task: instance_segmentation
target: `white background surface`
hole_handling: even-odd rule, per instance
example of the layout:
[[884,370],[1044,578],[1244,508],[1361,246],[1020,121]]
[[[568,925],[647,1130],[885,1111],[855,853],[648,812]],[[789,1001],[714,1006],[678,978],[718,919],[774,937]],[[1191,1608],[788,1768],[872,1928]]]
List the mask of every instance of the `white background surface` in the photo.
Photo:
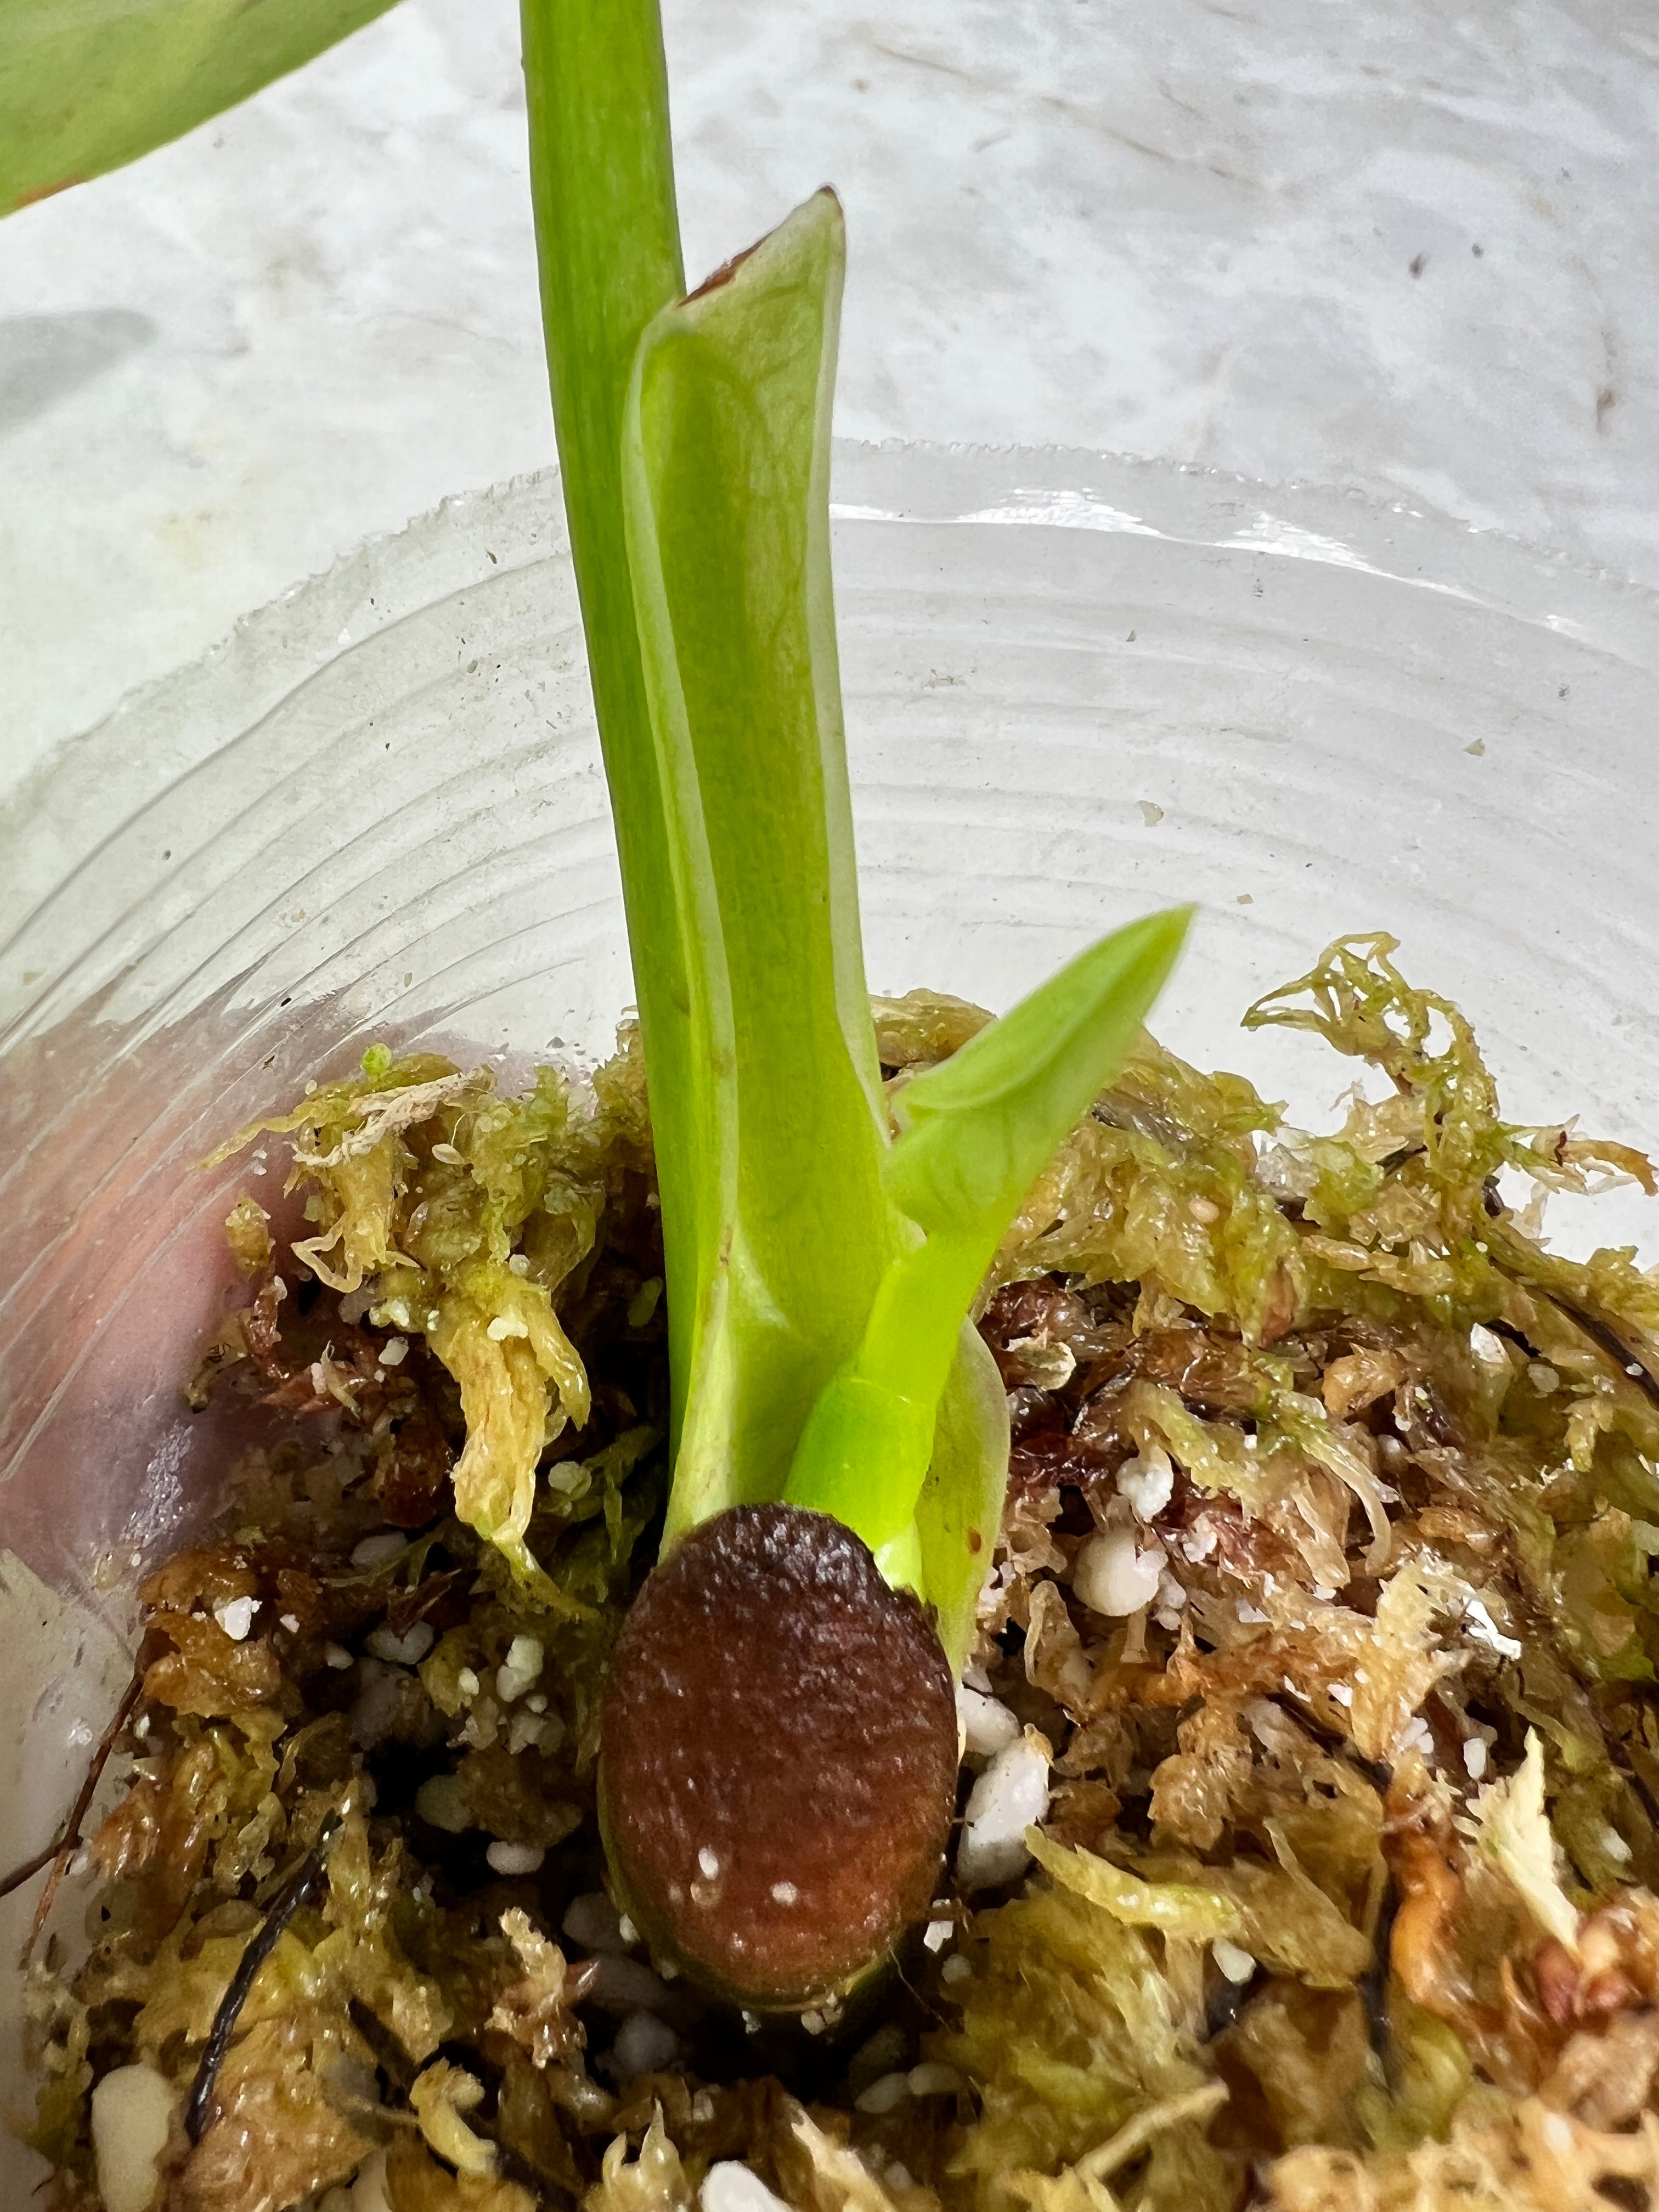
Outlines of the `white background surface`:
[[[1659,18],[1640,0],[666,0],[688,267],[705,270],[828,178],[847,202],[852,249],[838,428],[849,436],[1060,443],[1198,462],[1266,479],[1345,484],[1515,533],[1658,584]],[[0,224],[0,781],[143,680],[203,650],[242,612],[449,493],[542,465],[553,453],[537,319],[514,0],[410,0],[319,63],[149,161]]]

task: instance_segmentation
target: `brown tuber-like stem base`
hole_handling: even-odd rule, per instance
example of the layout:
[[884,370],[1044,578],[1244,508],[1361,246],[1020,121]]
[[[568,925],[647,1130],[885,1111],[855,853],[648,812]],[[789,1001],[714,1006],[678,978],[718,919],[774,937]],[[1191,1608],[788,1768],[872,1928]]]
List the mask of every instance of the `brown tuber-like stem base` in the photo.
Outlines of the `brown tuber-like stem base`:
[[755,2010],[798,2009],[839,1997],[884,1957],[930,1905],[952,1815],[958,1751],[952,1677],[938,1638],[915,1599],[885,1583],[867,1546],[832,1516],[794,1506],[734,1507],[696,1526],[650,1576],[629,1614],[613,1656],[603,1713],[599,1811],[621,1900],[648,1940],[720,1996]]

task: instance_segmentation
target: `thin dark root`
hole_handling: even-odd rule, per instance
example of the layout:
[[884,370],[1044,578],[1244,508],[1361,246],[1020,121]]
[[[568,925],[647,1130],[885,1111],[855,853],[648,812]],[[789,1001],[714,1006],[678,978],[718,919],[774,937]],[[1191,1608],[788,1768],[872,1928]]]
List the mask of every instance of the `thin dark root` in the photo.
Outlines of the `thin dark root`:
[[108,1759],[139,1698],[143,1674],[136,1671],[93,1755],[77,1798],[57,1840],[0,1880],[0,1899],[9,1896],[50,1863],[52,1867],[21,1955],[25,1965],[49,1914],[70,1856],[82,1841],[81,1830]]
[[284,1929],[321,1877],[330,1850],[343,1823],[343,1812],[337,1808],[325,1817],[313,1847],[271,1903],[264,1923],[248,1943],[217,2010],[192,2085],[185,2109],[185,2125],[192,2146],[199,2143],[205,2131],[215,2085],[240,2014],[258,1973]]
[[1605,1316],[1556,1291],[1540,1293],[1576,1322],[1599,1347],[1616,1361],[1653,1404],[1659,1407],[1659,1382],[1638,1352]]
[[9,1896],[28,1881],[56,1856],[60,1847],[60,1838],[55,1838],[30,1858],[14,1869],[0,1881],[0,1900]]
[[[1628,1340],[1609,1317],[1595,1308],[1554,1288],[1547,1289],[1529,1279],[1522,1269],[1506,1263],[1501,1255],[1492,1255],[1497,1271],[1559,1312],[1577,1327],[1604,1353],[1609,1357],[1656,1407],[1659,1407],[1659,1379],[1649,1365],[1649,1356]],[[1498,1329],[1527,1347],[1518,1333],[1498,1323]]]
[[348,2011],[352,2022],[368,2045],[378,2067],[386,2075],[389,2084],[401,2102],[407,2103],[409,2092],[419,2070],[399,2038],[382,2023],[372,2008],[355,1995],[349,1999]]

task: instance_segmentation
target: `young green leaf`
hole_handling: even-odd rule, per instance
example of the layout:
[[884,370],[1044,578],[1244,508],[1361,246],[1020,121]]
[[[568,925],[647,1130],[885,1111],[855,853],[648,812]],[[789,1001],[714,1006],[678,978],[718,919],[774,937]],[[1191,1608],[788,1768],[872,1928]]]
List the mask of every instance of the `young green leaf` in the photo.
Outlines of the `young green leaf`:
[[1131,924],[1090,948],[954,1055],[901,1091],[897,1109],[902,1133],[884,1159],[886,1194],[924,1237],[898,1251],[884,1275],[857,1351],[816,1403],[803,1434],[785,1494],[792,1502],[831,1512],[860,1531],[893,1572],[908,1559],[911,1517],[928,1462],[935,1412],[956,1352],[957,1330],[1010,1220],[1057,1146],[1115,1071],[1177,957],[1191,915],[1180,908]]
[[130,162],[246,99],[386,11],[392,0],[0,0],[0,215]]
[[1115,1073],[1179,955],[1193,913],[1184,907],[1149,916],[1121,928],[1084,951],[957,1053],[904,1088],[896,1103],[901,1134],[886,1159],[886,1187],[895,1203],[931,1237],[987,1243],[985,1265],[1020,1203],[1061,1140]]
[[688,982],[692,1043],[688,1088],[654,1116],[659,1144],[688,1147],[699,1187],[696,1282],[678,1287],[692,1316],[693,1344],[667,1538],[726,1504],[777,1497],[809,1406],[858,1340],[899,1231],[881,1186],[884,1136],[874,1040],[863,975],[830,584],[827,520],[830,415],[844,244],[839,204],[824,191],[698,292],[659,314],[641,342],[630,392],[623,456],[629,547]]

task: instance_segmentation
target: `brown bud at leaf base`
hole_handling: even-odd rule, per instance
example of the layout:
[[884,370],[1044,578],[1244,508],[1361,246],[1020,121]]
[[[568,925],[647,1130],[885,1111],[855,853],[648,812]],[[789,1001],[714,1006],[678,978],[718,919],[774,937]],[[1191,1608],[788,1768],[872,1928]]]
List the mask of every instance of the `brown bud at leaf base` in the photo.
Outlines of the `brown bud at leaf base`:
[[890,1588],[865,1544],[833,1517],[788,1505],[736,1507],[696,1527],[647,1580],[629,1614],[613,1656],[603,1717],[600,1798],[608,1848],[630,1913],[649,1938],[720,1993],[760,2010],[818,2002],[846,1988],[928,1909],[952,1814],[957,1765],[953,1680],[937,1638],[914,1597]]

